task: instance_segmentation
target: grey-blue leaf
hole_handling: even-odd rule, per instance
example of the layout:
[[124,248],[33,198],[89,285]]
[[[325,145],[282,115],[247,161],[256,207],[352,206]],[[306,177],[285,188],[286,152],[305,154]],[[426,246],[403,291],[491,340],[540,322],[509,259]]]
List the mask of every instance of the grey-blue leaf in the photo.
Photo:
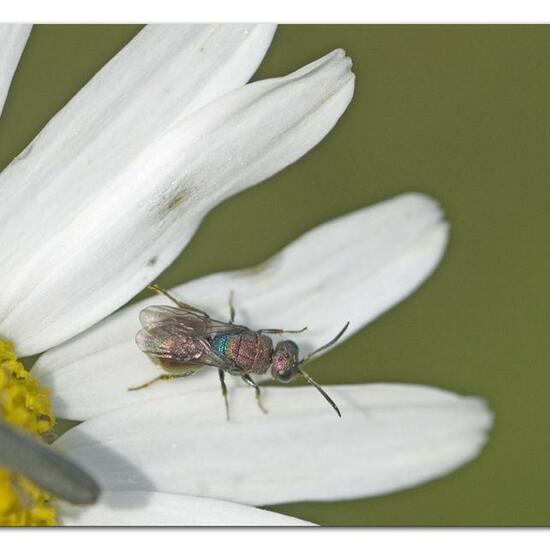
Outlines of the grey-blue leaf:
[[92,504],[97,500],[100,490],[98,485],[86,472],[44,444],[21,432],[14,429],[5,422],[0,421],[0,464],[25,476],[49,493],[73,504]]

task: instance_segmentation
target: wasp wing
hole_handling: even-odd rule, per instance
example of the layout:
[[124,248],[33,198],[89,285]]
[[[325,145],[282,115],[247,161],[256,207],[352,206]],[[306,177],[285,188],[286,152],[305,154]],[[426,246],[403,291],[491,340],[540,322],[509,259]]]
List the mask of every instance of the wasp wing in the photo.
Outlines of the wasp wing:
[[186,329],[191,330],[203,335],[207,334],[207,323],[208,317],[203,317],[193,312],[170,306],[155,306],[147,307],[141,311],[139,316],[140,322],[143,328],[148,331],[152,330],[156,327],[172,323],[182,331]]
[[215,335],[224,332],[232,332],[236,333],[246,330],[246,327],[229,323],[211,318],[205,313],[198,310],[169,306],[149,306],[140,312],[140,322],[144,329],[149,330],[157,325],[172,322],[176,324],[184,326],[206,337]]
[[215,352],[211,347],[208,337],[211,332],[209,326],[210,318],[204,318],[192,312],[178,308],[167,306],[152,306],[143,310],[140,315],[140,320],[143,327],[136,335],[136,343],[140,350],[162,363],[177,364],[184,364],[200,366],[211,366],[227,370],[234,370],[235,366],[231,360]]

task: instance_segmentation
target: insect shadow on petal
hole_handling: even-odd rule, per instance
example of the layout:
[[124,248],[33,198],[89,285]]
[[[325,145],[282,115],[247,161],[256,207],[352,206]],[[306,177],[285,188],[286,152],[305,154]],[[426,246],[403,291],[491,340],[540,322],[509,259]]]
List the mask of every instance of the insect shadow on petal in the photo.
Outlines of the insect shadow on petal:
[[214,319],[202,310],[180,301],[164,289],[155,284],[148,287],[174,302],[175,306],[156,305],[147,307],[140,312],[140,321],[142,328],[136,335],[136,345],[166,372],[137,387],[129,388],[129,391],[141,390],[158,381],[176,379],[189,376],[204,367],[217,367],[225,404],[226,417],[229,421],[229,409],[225,373],[240,377],[244,382],[255,389],[257,403],[262,412],[267,413],[261,401],[261,390],[250,374],[265,374],[269,369],[273,379],[283,383],[288,383],[299,375],[316,388],[330,404],[341,418],[340,410],[320,385],[301,369],[301,365],[339,340],[349,326],[349,322],[327,343],[299,360],[299,346],[292,340],[279,341],[274,348],[270,334],[297,334],[306,331],[307,327],[298,330],[276,329],[263,329],[255,330],[234,323],[235,315],[232,291],[229,297],[230,320],[226,322]]

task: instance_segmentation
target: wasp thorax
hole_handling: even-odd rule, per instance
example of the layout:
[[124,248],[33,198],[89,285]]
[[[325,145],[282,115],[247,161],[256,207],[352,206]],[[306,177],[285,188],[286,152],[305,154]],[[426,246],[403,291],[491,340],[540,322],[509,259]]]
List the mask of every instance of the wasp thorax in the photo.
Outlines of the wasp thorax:
[[273,353],[271,363],[271,374],[274,379],[281,382],[290,382],[298,373],[298,356],[299,350],[297,344],[289,339],[278,343]]

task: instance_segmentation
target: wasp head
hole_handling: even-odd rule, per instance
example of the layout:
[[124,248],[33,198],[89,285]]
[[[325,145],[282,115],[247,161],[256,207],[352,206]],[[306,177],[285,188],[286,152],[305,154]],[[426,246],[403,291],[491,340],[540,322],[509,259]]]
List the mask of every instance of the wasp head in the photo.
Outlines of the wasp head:
[[285,383],[290,382],[299,372],[298,365],[299,363],[298,358],[299,350],[297,344],[289,339],[278,343],[276,346],[272,356],[271,365],[271,374],[273,379]]

